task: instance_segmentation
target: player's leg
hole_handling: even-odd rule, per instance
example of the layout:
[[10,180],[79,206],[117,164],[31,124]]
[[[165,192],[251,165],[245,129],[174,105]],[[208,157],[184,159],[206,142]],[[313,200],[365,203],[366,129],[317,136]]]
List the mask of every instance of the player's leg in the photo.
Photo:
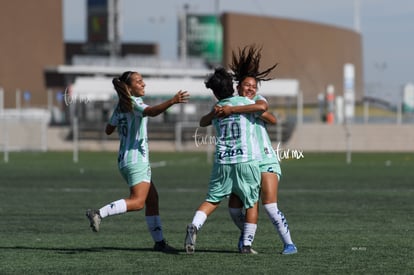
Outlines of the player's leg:
[[192,224],[196,226],[197,230],[200,230],[209,215],[213,213],[217,208],[222,200],[227,197],[231,194],[232,186],[232,180],[230,176],[229,176],[232,170],[232,165],[220,165],[214,164],[209,183],[207,195],[205,201],[201,203],[196,212],[193,218]]
[[266,212],[268,216],[278,233],[284,245],[284,251],[287,250],[291,253],[283,253],[286,254],[291,254],[295,253],[296,249],[291,238],[290,232],[287,221],[284,215],[278,208],[277,200],[278,192],[278,184],[279,182],[277,174],[272,172],[266,172],[262,173],[261,188],[261,200]]
[[159,198],[157,190],[153,182],[151,181],[150,187],[145,203],[145,217],[148,229],[154,242],[155,242],[154,247],[154,251],[170,252],[174,252],[177,250],[171,246],[165,241],[164,237],[161,219],[159,213]]
[[191,254],[195,252],[195,247],[197,234],[204,224],[210,214],[216,210],[220,202],[212,202],[204,201],[199,207],[196,212],[191,223],[187,225],[186,234],[184,245],[185,249],[188,254]]
[[130,195],[128,198],[122,199],[117,200],[105,205],[98,210],[93,210],[91,209],[87,210],[86,215],[90,222],[90,226],[94,232],[98,232],[100,226],[101,220],[109,216],[117,215],[125,213],[128,211],[134,211],[141,210],[144,206],[146,197],[148,193],[150,185],[149,182],[143,182],[130,187]]
[[254,207],[248,208],[246,210],[246,220],[244,224],[243,233],[243,245],[240,250],[241,253],[246,254],[257,254],[257,252],[251,248],[255,235],[257,229],[258,211],[258,204],[257,202],[252,206]]
[[243,210],[243,204],[239,197],[232,193],[229,198],[228,206],[229,212],[229,213],[235,225],[242,231],[245,220],[245,215],[242,210]]
[[155,242],[159,242],[159,241],[163,240],[163,236],[161,220],[159,214],[159,199],[157,190],[152,181],[150,187],[145,203],[145,215],[148,228]]
[[127,207],[127,211],[137,211],[141,210],[145,207],[145,203],[151,186],[150,182],[142,182],[140,183],[135,185],[130,188],[130,196],[127,198],[125,200]]
[[192,224],[196,226],[197,230],[200,230],[201,228],[204,224],[208,216],[212,214],[217,208],[219,206],[220,202],[212,202],[204,201],[199,207],[196,212],[193,218],[192,223]]
[[98,232],[102,218],[114,215],[122,214],[128,211],[137,211],[144,208],[146,199],[150,188],[150,182],[151,170],[149,165],[139,167],[132,165],[120,169],[120,173],[126,181],[129,187],[130,193],[129,198],[121,199],[112,202],[102,207],[98,210],[93,210],[91,209],[87,210],[86,215],[90,222],[90,226],[94,232]]
[[197,232],[201,229],[207,218],[211,213],[213,213],[223,199],[227,197],[231,194],[232,184],[231,177],[230,179],[229,175],[232,169],[232,165],[222,165],[214,164],[212,171],[208,188],[207,196],[205,200],[198,208],[195,214],[191,223],[187,225],[186,231],[186,235],[184,243],[184,246],[188,254],[194,253],[195,249],[195,244]]
[[230,197],[229,198],[228,208],[230,216],[235,225],[237,226],[240,231],[240,234],[238,242],[238,248],[240,252],[243,246],[243,232],[245,220],[245,215],[243,211],[243,204],[239,197],[236,195],[232,193]]
[[258,211],[258,204],[260,185],[261,176],[259,168],[256,161],[246,163],[242,163],[234,165],[235,169],[233,176],[233,183],[234,181],[233,190],[234,194],[237,195],[242,202],[243,206],[246,210],[246,215],[242,233],[243,235],[242,241],[244,242],[240,252],[253,254],[254,252],[251,248],[257,227]]

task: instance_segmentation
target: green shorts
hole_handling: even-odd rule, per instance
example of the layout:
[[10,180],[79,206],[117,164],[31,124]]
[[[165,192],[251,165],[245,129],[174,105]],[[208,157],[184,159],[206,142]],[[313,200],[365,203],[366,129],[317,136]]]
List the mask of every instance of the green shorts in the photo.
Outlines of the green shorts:
[[138,184],[138,183],[145,182],[151,183],[151,168],[149,164],[149,163],[146,165],[138,165],[136,164],[132,165],[128,165],[120,169],[120,172],[122,176],[126,181],[129,187],[131,187]]
[[221,201],[232,193],[238,196],[242,201],[245,208],[251,208],[258,201],[261,177],[260,170],[256,161],[236,164],[214,164],[209,185],[206,201],[214,203],[217,203]]
[[274,173],[277,175],[279,182],[281,178],[281,168],[279,164],[280,163],[271,162],[267,162],[269,163],[259,163],[259,168],[261,173]]

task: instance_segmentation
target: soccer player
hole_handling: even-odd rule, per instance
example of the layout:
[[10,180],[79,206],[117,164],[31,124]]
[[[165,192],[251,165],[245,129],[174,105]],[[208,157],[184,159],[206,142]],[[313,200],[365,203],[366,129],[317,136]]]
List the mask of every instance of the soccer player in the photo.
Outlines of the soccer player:
[[[291,238],[290,232],[287,221],[283,213],[279,210],[277,200],[279,181],[282,175],[280,165],[272,145],[266,129],[266,122],[275,123],[276,119],[272,119],[270,115],[267,115],[266,119],[260,118],[256,118],[256,132],[259,142],[261,157],[259,165],[261,173],[261,201],[269,218],[283,243],[283,249],[281,253],[285,255],[297,253],[297,249]],[[271,80],[266,76],[278,65],[276,64],[260,73],[259,69],[261,54],[261,49],[253,45],[240,50],[239,48],[238,57],[233,51],[231,68],[237,83],[237,90],[239,95],[251,99],[257,103],[265,104],[267,107],[267,100],[262,96],[257,94],[257,85],[262,81]],[[232,218],[243,234],[244,216],[242,212],[242,203],[237,197],[231,196],[229,200],[229,211]],[[246,106],[231,107],[225,106],[220,109],[221,114],[228,115],[232,113],[251,112]],[[241,241],[239,243],[239,250],[242,246]]]
[[101,220],[109,216],[121,214],[131,211],[137,211],[142,210],[145,206],[145,215],[148,229],[155,243],[154,247],[154,251],[172,252],[174,249],[167,244],[163,235],[161,220],[159,214],[159,205],[157,189],[151,179],[151,169],[149,161],[149,154],[147,132],[147,125],[148,117],[153,117],[162,113],[174,104],[185,103],[188,101],[189,95],[187,91],[179,91],[170,99],[156,106],[150,106],[145,104],[141,97],[145,95],[145,83],[142,77],[138,72],[126,71],[119,77],[113,79],[113,84],[118,96],[119,100],[107,125],[105,131],[107,135],[111,134],[117,129],[120,141],[118,157],[118,166],[119,170],[129,187],[130,194],[128,198],[120,199],[112,202],[102,207],[98,210],[87,209],[86,215],[90,222],[90,226],[94,232],[98,232],[100,226]]
[[[260,173],[256,159],[258,152],[257,141],[255,137],[255,128],[254,126],[255,116],[261,115],[257,113],[231,115],[224,118],[217,118],[217,109],[213,109],[210,113],[201,118],[200,123],[200,127],[206,127],[212,123],[214,125],[216,134],[216,145],[214,165],[212,171],[206,199],[201,204],[197,210],[193,218],[192,223],[187,225],[187,230],[184,245],[187,253],[194,253],[197,233],[204,224],[207,218],[219,205],[222,200],[227,197],[233,192],[239,198],[246,210],[245,222],[243,226],[243,244],[240,252],[247,254],[255,253],[251,248],[252,243],[256,232],[258,215],[257,210],[257,204],[259,193],[260,177]],[[258,110],[265,111],[262,105],[257,104],[245,97],[237,96],[233,96],[234,90],[233,86],[232,75],[223,68],[217,68],[212,75],[208,77],[205,83],[206,87],[212,90],[215,96],[219,100],[216,106],[231,105],[241,105],[254,104]]]

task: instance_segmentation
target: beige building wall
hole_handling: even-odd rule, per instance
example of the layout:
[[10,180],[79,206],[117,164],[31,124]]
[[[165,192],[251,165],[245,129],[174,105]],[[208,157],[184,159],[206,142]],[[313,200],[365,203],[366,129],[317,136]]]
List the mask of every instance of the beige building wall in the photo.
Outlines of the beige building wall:
[[44,77],[44,70],[45,66],[55,66],[64,63],[63,19],[62,16],[62,0],[38,0],[34,1],[20,0],[15,0],[11,1],[2,1],[0,12],[0,85],[5,91],[5,108],[14,108],[16,103],[16,89],[21,89],[21,101],[23,107],[23,91],[28,90],[31,92],[31,107],[45,107],[47,103],[47,98],[46,87]]
[[334,84],[336,95],[343,95],[343,64],[352,63],[355,67],[355,80],[356,100],[360,100],[363,96],[362,39],[360,34],[351,30],[303,21],[230,13],[225,13],[222,18],[223,28],[223,61],[225,66],[231,62],[231,51],[253,43],[263,46],[262,55],[262,64],[264,69],[276,63],[280,63],[271,76],[277,78],[291,78],[299,80],[305,103],[316,103],[318,93],[325,92],[327,85]]

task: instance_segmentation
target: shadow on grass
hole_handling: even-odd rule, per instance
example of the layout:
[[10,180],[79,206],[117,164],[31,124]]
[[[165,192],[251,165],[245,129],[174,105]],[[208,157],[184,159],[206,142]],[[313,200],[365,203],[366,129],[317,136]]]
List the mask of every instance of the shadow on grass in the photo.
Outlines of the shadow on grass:
[[[151,248],[139,248],[117,247],[101,247],[79,248],[64,248],[42,247],[37,247],[15,246],[9,247],[0,247],[0,250],[25,250],[44,251],[48,251],[55,252],[61,254],[70,254],[89,253],[106,252],[113,251],[146,252],[153,252],[160,253],[177,255],[182,254],[186,254],[185,250],[170,251],[164,252],[155,251]],[[197,250],[196,253],[214,253],[235,254],[239,254],[239,251],[229,250],[209,250],[203,249],[205,250]]]

